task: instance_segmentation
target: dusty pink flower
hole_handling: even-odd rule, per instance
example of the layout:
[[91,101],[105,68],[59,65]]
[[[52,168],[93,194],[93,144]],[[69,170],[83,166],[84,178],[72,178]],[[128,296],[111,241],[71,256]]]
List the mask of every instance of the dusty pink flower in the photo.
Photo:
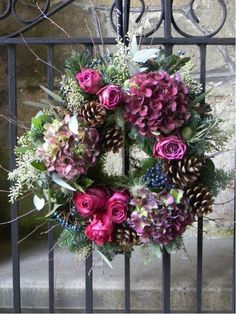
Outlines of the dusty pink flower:
[[83,68],[81,71],[76,74],[76,78],[81,88],[87,92],[89,94],[96,94],[99,89],[101,88],[102,84],[102,79],[99,73],[95,70],[87,68]]
[[87,217],[93,214],[97,211],[102,211],[106,209],[106,207],[108,199],[108,194],[106,190],[100,187],[95,187],[87,189],[85,193],[81,192],[74,193],[73,199],[78,213],[83,217]]
[[167,159],[170,160],[174,159],[179,160],[177,159],[182,159],[186,151],[186,146],[182,140],[176,136],[171,135],[173,136],[163,137],[159,138],[157,142],[154,146],[153,149],[153,156],[157,158]]
[[127,215],[129,196],[127,192],[120,191],[116,191],[109,200],[108,202],[107,209],[108,214],[111,218],[113,222],[119,224],[125,221],[127,217]]
[[124,117],[133,125],[137,128],[141,135],[149,137],[154,137],[153,132],[160,131],[167,134],[180,127],[185,121],[189,119],[190,115],[187,110],[189,101],[188,93],[188,89],[181,79],[179,75],[170,76],[166,71],[159,72],[139,73],[130,79],[130,87],[124,98],[125,106],[125,112]]
[[122,99],[122,93],[119,87],[111,84],[111,85],[104,86],[103,88],[98,91],[97,95],[99,96],[99,100],[101,104],[103,104],[109,111],[118,107]]
[[113,225],[111,220],[109,216],[106,214],[102,214],[100,215],[96,215],[93,219],[91,223],[86,227],[85,232],[86,237],[93,241],[98,245],[102,245],[107,242],[111,242],[112,240]]

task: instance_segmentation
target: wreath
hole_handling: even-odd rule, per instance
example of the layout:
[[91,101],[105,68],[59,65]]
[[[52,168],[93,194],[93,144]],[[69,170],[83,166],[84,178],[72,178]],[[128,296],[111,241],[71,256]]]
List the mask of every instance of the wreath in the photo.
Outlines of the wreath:
[[[36,209],[47,219],[61,225],[64,229],[59,237],[59,244],[86,258],[91,250],[97,250],[105,260],[110,261],[117,254],[132,251],[135,246],[139,246],[158,256],[165,249],[170,252],[183,246],[182,236],[186,229],[200,216],[204,216],[212,212],[214,198],[220,190],[225,188],[233,174],[220,169],[216,169],[212,160],[217,153],[222,151],[231,135],[222,129],[222,120],[212,114],[211,107],[204,100],[207,93],[203,93],[201,85],[191,77],[192,62],[182,54],[166,56],[162,49],[148,49],[135,51],[119,42],[116,53],[94,58],[85,52],[74,52],[66,62],[66,68],[60,84],[60,91],[56,94],[42,86],[42,88],[50,97],[36,102],[26,101],[26,104],[39,106],[40,110],[32,119],[31,127],[19,139],[15,151],[17,158],[17,168],[9,174],[9,179],[16,182],[11,185],[10,200],[14,202],[28,191],[34,191],[33,201]],[[106,157],[109,152],[117,153],[123,150],[127,156],[131,154],[132,149],[137,147],[144,152],[144,158],[130,158],[129,171],[121,175],[107,173],[105,165]]]

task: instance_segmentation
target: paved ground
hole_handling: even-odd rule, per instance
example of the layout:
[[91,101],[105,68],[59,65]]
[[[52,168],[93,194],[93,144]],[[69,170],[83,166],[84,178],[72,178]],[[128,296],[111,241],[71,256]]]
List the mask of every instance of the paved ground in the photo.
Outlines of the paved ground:
[[[203,310],[230,312],[231,308],[232,266],[232,253],[233,243],[232,239],[205,239],[204,244],[203,301]],[[41,309],[46,307],[48,301],[47,245],[46,241],[25,241],[21,250],[21,274],[22,306],[29,309]],[[84,282],[85,266],[74,255],[57,248],[55,252],[55,287],[56,307],[71,309],[84,307]],[[133,254],[131,261],[131,305],[133,309],[160,310],[161,292],[161,259],[156,258],[149,266],[144,266],[142,254],[138,251]],[[183,251],[172,255],[171,290],[171,310],[183,310],[189,312],[194,311],[195,298],[196,251],[196,239],[186,239],[186,248],[191,258],[192,263]],[[95,257],[94,278],[94,307],[101,310],[110,309],[122,309],[124,305],[124,294],[123,290],[124,282],[124,260],[122,256],[117,256],[113,263],[113,270],[103,263],[99,257]],[[0,308],[9,308],[12,303],[12,284],[11,259],[9,253],[9,246],[0,244]]]

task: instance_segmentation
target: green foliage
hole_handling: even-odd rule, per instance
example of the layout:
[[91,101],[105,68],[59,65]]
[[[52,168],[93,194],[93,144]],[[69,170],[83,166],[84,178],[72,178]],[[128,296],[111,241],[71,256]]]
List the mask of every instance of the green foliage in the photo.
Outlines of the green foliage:
[[112,261],[116,254],[117,249],[118,251],[119,245],[114,243],[111,244],[107,242],[102,245],[98,247],[97,246],[97,251],[98,250],[109,260],[107,261]]
[[80,229],[82,230],[80,232],[76,232],[68,230],[69,229],[64,229],[60,235],[58,241],[59,246],[63,248],[67,248],[70,252],[77,253],[77,254],[86,253],[84,257],[86,258],[91,246],[90,245],[90,241],[85,237],[84,230]]
[[192,112],[191,115],[191,119],[183,127],[188,127],[192,129],[192,133],[190,138],[187,141],[190,148],[189,155],[204,155],[204,153],[211,153],[216,151],[220,151],[224,150],[225,146],[232,135],[232,131],[224,130],[222,128],[223,119],[218,118],[211,115],[208,115],[202,118],[199,114]]
[[198,182],[199,182],[205,185],[211,193],[215,196],[221,191],[219,190],[224,190],[234,178],[235,176],[235,172],[233,171],[226,171],[222,169],[215,169],[214,163],[209,159],[204,163],[202,168],[200,178],[199,176]]
[[130,77],[130,75],[127,63],[125,62],[124,58],[120,58],[120,56],[118,55],[109,55],[102,59],[98,66],[98,70],[102,75],[105,83],[110,84],[116,84],[122,86],[123,86],[125,81]]
[[145,65],[148,69],[148,71],[156,71],[163,70],[167,71],[171,74],[175,73],[176,72],[188,62],[189,62],[190,58],[186,57],[182,57],[175,55],[166,56],[165,53],[165,52],[162,48],[155,59],[148,60]]
[[133,127],[129,133],[129,138],[133,140],[133,141],[137,143],[137,144],[147,155],[151,156],[153,155],[152,150],[153,144],[154,146],[155,139],[153,138],[148,138],[141,136],[135,127]]
[[70,58],[67,59],[65,63],[65,67],[69,70],[72,75],[74,76],[76,73],[81,71],[81,68],[85,67],[92,68],[94,65],[94,61],[92,57],[89,52],[76,52],[74,50]]

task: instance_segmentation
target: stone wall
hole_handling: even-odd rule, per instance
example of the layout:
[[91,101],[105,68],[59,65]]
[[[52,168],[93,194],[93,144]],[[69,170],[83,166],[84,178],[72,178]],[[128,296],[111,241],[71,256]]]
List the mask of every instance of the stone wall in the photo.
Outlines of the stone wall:
[[[76,1],[62,11],[53,16],[52,20],[62,28],[59,28],[50,21],[45,21],[22,36],[28,37],[60,37],[115,36],[109,23],[109,10],[110,0],[84,1]],[[211,104],[215,112],[226,119],[225,128],[234,128],[234,73],[235,51],[233,47],[227,46],[207,46],[207,87],[214,88],[207,100]],[[35,100],[41,98],[41,92],[38,88],[39,84],[46,84],[46,66],[38,60],[25,44],[17,48],[17,78],[18,118],[28,126],[31,115],[36,111],[22,104],[22,101],[28,98]],[[194,7],[202,23],[197,24],[190,15],[189,8],[189,0],[174,0],[174,16],[180,28],[193,35],[203,35],[207,32],[217,28],[220,23],[222,11],[218,2],[214,0],[208,1],[198,0]],[[206,224],[212,236],[224,233],[230,233],[233,225],[233,202],[228,200],[233,199],[233,189],[231,187],[220,194],[216,201],[217,204],[228,202],[223,205],[216,205],[211,218],[221,218],[225,219],[217,224],[212,221]],[[134,1],[131,15],[130,32],[137,31],[141,33],[151,28],[156,22],[160,14],[160,1],[148,1],[148,6],[144,18],[145,22],[138,25],[135,24],[135,19],[138,15],[138,7],[139,1]],[[0,71],[1,75],[0,84],[0,115],[7,115],[7,50],[1,47],[0,54]],[[233,0],[226,0],[228,15],[224,28],[216,35],[222,37],[231,37],[235,36],[234,27],[235,13]],[[7,131],[7,121],[1,117],[0,122],[1,131],[0,136],[1,145],[0,150],[1,165],[8,168]],[[65,58],[70,55],[72,49],[79,49],[83,47],[69,46],[55,46],[55,57],[54,66],[62,72]],[[195,65],[194,75],[199,78],[199,50],[197,46],[175,46],[173,51],[184,50],[187,56],[191,56]],[[231,170],[234,166],[233,157],[234,141],[232,140],[228,145],[229,152],[223,154],[217,157],[217,165]],[[21,1],[18,10],[21,17],[28,17],[39,13],[32,0]],[[0,35],[10,34],[20,26],[10,17],[0,23]],[[6,197],[1,196],[0,207],[0,218],[7,219],[9,208]],[[119,172],[122,167],[116,166],[121,164],[118,160],[119,156],[111,155],[107,167],[111,169],[115,168]],[[32,46],[30,47],[42,60],[46,59],[46,48],[42,46]],[[7,189],[8,186],[4,172],[0,169],[1,173],[1,189]],[[27,218],[21,221],[21,226],[32,226],[34,219]],[[28,201],[21,205],[21,210],[30,209],[31,203]],[[60,80],[60,73],[55,70],[55,88]],[[162,27],[152,36],[163,36],[163,27]],[[172,36],[179,36],[174,30]],[[4,4],[0,3],[0,11]],[[60,0],[54,0],[58,4]]]

